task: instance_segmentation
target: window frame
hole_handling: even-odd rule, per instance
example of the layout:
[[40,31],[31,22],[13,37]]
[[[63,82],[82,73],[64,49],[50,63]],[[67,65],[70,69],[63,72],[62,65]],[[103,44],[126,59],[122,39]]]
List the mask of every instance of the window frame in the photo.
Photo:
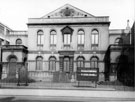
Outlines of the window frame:
[[43,46],[44,42],[44,34],[43,30],[38,30],[37,35],[37,45],[39,46]]
[[[78,38],[77,36],[78,40],[78,45],[84,45],[85,39],[85,34],[84,29],[83,31],[82,29],[78,31]],[[79,38],[79,36],[80,36],[80,37]]]
[[[43,57],[42,56],[38,56],[36,57],[36,71],[42,71],[43,70]],[[41,59],[40,58],[41,58]],[[40,59],[40,60],[39,60]]]
[[63,36],[64,40],[63,38],[64,42],[64,45],[70,45],[71,43],[71,34],[69,33],[65,33]]
[[[56,57],[52,56],[49,58],[49,71],[53,71],[52,72],[56,71]],[[51,63],[55,65],[52,65],[52,69],[51,67]],[[54,60],[51,60],[51,58],[54,58]]]
[[74,30],[72,28],[68,26],[67,26],[62,29],[61,30],[63,38],[63,47],[69,49],[71,45],[72,39],[72,35]]
[[[93,29],[91,33],[91,45],[94,46],[99,46],[99,31],[97,29]],[[95,32],[96,30],[96,34]]]
[[[22,40],[23,39],[17,38],[16,41],[16,45],[22,45]],[[21,42],[21,43],[18,43],[19,39]]]
[[77,46],[79,50],[84,49],[85,37],[85,33],[83,29],[79,29],[81,30],[78,30],[77,39]]
[[[57,32],[55,30],[51,30],[50,33],[50,46],[56,46],[57,40]],[[53,33],[54,32],[56,33]]]
[[123,44],[123,39],[121,37],[117,37],[115,40],[114,44],[120,45],[118,44]]
[[[77,59],[77,67],[82,68],[83,67],[84,69],[85,65],[85,58],[83,56],[79,56]],[[84,60],[79,60],[81,58]]]
[[[90,67],[93,68],[98,68],[99,67],[98,63],[99,65],[99,58],[96,56],[92,56],[90,60]],[[92,61],[92,59],[93,59],[95,58],[97,59]]]

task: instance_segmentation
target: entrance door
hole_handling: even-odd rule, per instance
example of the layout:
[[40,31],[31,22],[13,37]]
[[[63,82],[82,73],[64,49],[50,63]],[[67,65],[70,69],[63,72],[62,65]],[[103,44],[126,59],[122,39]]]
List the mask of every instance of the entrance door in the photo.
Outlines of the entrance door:
[[13,58],[10,58],[9,63],[9,69],[8,78],[12,79],[10,78],[16,78],[16,63],[17,59],[15,57],[11,57]]
[[63,65],[64,68],[65,73],[66,72],[70,72],[69,71],[70,66],[69,57],[64,57],[64,62],[63,60],[64,63],[64,67]]

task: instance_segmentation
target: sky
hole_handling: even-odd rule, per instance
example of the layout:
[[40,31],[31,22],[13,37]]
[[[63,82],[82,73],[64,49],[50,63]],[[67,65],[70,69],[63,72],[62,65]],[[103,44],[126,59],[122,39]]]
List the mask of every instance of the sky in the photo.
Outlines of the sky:
[[127,24],[127,22],[128,18],[130,22],[129,23],[130,27],[132,27],[133,23],[135,20],[135,0],[0,0],[0,22],[1,22],[6,25],[10,28],[14,30],[27,30],[28,17],[29,18],[39,18],[49,13],[66,4],[69,4],[78,8],[95,16],[109,16],[109,20],[111,23],[109,29],[125,29]]

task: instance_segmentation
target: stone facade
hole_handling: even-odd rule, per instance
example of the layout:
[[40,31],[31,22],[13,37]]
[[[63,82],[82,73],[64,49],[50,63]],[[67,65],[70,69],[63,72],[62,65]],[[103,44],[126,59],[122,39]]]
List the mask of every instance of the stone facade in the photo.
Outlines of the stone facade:
[[[48,81],[53,80],[53,79],[56,74],[56,78],[58,72],[65,73],[65,75],[67,75],[69,80],[76,77],[75,72],[76,74],[77,67],[99,68],[99,81],[104,81],[104,74],[105,70],[104,57],[107,49],[110,44],[114,44],[116,39],[117,38],[121,37],[122,33],[123,34],[122,30],[109,30],[110,21],[108,16],[103,16],[101,17],[92,15],[81,10],[68,4],[66,4],[60,8],[40,18],[29,18],[27,23],[28,27],[28,31],[16,31],[10,30],[10,31],[9,35],[7,35],[10,41],[10,45],[23,45],[27,47],[28,47],[28,51],[27,60],[28,65],[29,77],[36,80]],[[3,58],[7,58],[9,54],[9,52],[4,52],[3,57]],[[17,55],[18,59],[21,55]],[[128,33],[129,32],[124,30],[124,32]],[[61,74],[64,79],[64,74]],[[114,57],[115,54],[111,56]]]

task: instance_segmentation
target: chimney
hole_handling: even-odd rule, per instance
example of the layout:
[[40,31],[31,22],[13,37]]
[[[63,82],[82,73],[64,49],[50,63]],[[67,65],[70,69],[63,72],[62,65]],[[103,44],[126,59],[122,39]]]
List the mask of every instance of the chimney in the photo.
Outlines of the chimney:
[[129,24],[129,20],[127,20],[127,25],[126,29],[129,30],[130,28]]

